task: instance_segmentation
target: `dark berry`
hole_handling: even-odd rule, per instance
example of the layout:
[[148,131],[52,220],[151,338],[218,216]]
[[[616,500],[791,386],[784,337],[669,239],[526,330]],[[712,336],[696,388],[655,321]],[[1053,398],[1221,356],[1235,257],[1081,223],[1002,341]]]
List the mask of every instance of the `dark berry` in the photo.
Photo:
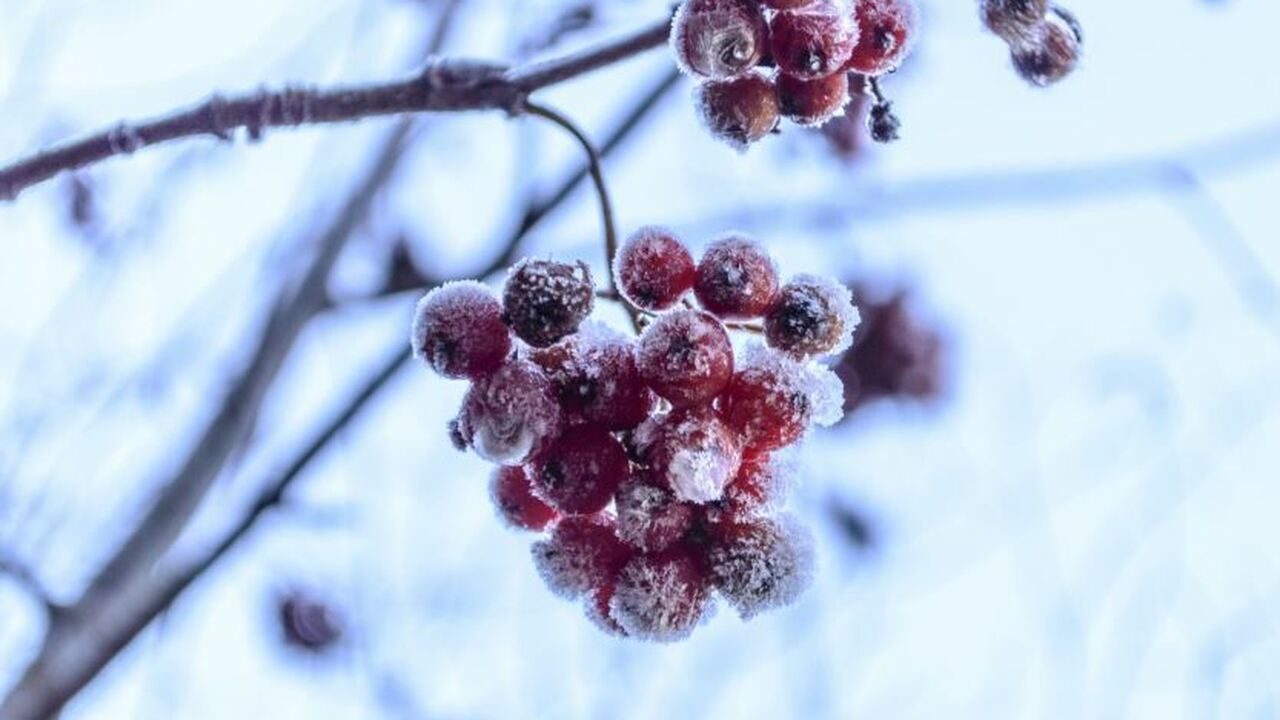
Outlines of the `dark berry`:
[[600,425],[580,425],[567,429],[542,455],[535,459],[531,470],[533,485],[538,496],[564,514],[590,514],[598,512],[610,502],[618,486],[629,475],[629,461],[625,450],[619,441]]
[[803,79],[818,79],[838,72],[847,62],[858,39],[858,28],[842,4],[829,0],[819,0],[800,9],[777,12],[770,22],[771,56],[781,72]]
[[768,27],[760,8],[751,0],[686,0],[678,10],[673,21],[670,42],[682,69],[694,75],[713,78],[723,78],[741,74],[756,66],[767,49],[768,39]]
[[539,531],[556,520],[559,514],[553,509],[533,494],[529,477],[523,467],[499,467],[493,474],[490,489],[491,498],[500,517],[512,528]]
[[779,111],[775,85],[770,78],[753,71],[741,76],[723,80],[712,80],[702,83],[697,90],[696,102],[704,124],[713,135],[738,150],[742,150],[770,133],[778,125]]
[[648,311],[663,311],[671,308],[693,287],[695,273],[695,264],[688,250],[672,232],[663,228],[650,226],[641,228],[629,236],[622,245],[614,262],[615,281],[623,296],[635,306]]
[[854,71],[868,75],[880,75],[898,67],[911,50],[915,39],[918,15],[914,0],[859,0],[856,4],[855,18],[859,29],[859,39],[845,67],[846,71]]
[[1009,43],[1018,43],[1032,36],[1047,16],[1049,5],[1048,0],[980,0],[979,11],[983,22],[989,30]]
[[792,522],[767,519],[755,519],[747,522],[731,524],[717,531],[720,539],[713,543],[708,553],[708,559],[714,584],[721,594],[743,619],[748,619],[764,611],[789,605],[803,593],[811,579],[813,560],[812,543],[806,531]]
[[309,653],[319,655],[331,650],[341,640],[343,633],[342,623],[337,612],[326,602],[303,591],[291,591],[281,598],[278,609],[279,618],[284,640],[291,647]]
[[1011,58],[1016,71],[1027,82],[1038,87],[1045,87],[1060,81],[1075,69],[1080,59],[1081,47],[1076,28],[1066,19],[1056,13],[1050,15],[1027,40],[1011,45]]
[[779,285],[778,273],[772,259],[755,240],[739,234],[730,234],[717,240],[710,245],[698,265],[694,290],[699,302],[705,309],[719,317],[727,319],[745,319],[762,316],[775,300]]
[[786,74],[781,74],[776,81],[781,114],[797,124],[808,126],[822,125],[838,114],[849,100],[849,88],[847,74],[840,72],[826,77],[813,80],[805,80]]
[[780,290],[777,302],[766,316],[764,323],[766,340],[770,346],[800,357],[836,353],[848,347],[859,318],[848,289],[831,279],[803,274],[791,280]]
[[535,566],[550,589],[558,595],[571,599],[594,589],[611,585],[622,567],[634,552],[617,537],[612,519],[605,515],[564,517],[557,525],[549,538],[534,543],[531,550]]
[[644,332],[638,343],[637,361],[640,374],[654,391],[678,408],[708,401],[721,391],[733,374],[733,351],[727,331],[717,319],[707,313],[684,309],[659,316]]
[[611,605],[611,615],[632,637],[660,642],[672,642],[684,639],[708,616],[711,609],[711,583],[705,561],[696,548],[681,544],[660,553],[635,555],[621,570]]
[[560,432],[563,416],[551,382],[537,366],[525,360],[512,359],[492,374],[474,382],[466,396],[456,425],[459,435],[482,457],[492,462],[505,465],[522,465],[551,442]]
[[502,306],[488,288],[472,280],[446,283],[426,294],[418,304],[413,324],[411,340],[414,354],[443,376],[451,378],[478,378],[497,369],[505,360],[511,349],[510,333],[502,320]]
[[518,337],[534,347],[545,347],[575,332],[580,324],[590,313],[593,307],[595,290],[589,268],[582,261],[572,264],[543,260],[526,259],[515,265],[509,273],[503,292],[503,317]]

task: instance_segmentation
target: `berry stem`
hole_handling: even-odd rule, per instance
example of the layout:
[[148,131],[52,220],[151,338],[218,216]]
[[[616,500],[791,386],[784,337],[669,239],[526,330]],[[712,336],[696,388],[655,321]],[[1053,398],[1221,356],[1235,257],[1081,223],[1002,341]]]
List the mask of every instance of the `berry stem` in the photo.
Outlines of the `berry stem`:
[[[532,101],[526,101],[523,108],[525,112],[545,119],[560,127],[572,135],[587,155],[589,169],[600,205],[604,234],[606,269],[610,291],[620,298],[611,270],[618,250],[618,241],[610,196],[606,185],[598,151],[588,136],[569,118],[556,110]],[[623,300],[622,304],[627,311],[634,329],[638,333],[641,328],[638,310]]]

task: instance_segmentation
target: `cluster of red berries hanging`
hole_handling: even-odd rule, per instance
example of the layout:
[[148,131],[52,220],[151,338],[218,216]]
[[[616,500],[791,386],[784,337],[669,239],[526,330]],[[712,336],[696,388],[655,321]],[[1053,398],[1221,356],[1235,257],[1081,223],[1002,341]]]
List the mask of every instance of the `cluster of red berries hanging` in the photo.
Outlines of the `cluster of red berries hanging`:
[[[742,150],[776,129],[782,117],[804,126],[820,126],[839,113],[850,98],[850,75],[874,78],[897,68],[910,51],[916,37],[917,11],[913,0],[685,0],[674,17],[670,43],[682,69],[701,80],[696,99],[704,122],[713,135]],[[868,122],[874,139],[884,142],[896,139],[897,123],[888,101],[882,99],[873,85],[877,98]]]
[[459,415],[449,426],[455,444],[501,466],[492,480],[491,495],[500,515],[512,526],[549,533],[532,547],[534,562],[554,593],[584,600],[588,616],[606,631],[623,636],[667,642],[682,639],[712,613],[716,592],[745,619],[794,601],[806,587],[813,553],[807,532],[779,511],[790,474],[779,452],[799,441],[811,424],[831,425],[842,416],[841,383],[817,358],[840,353],[850,345],[859,316],[848,289],[831,279],[800,275],[782,285],[775,264],[759,244],[740,234],[727,234],[712,243],[698,263],[671,231],[650,227],[635,232],[621,247],[612,267],[618,295],[644,328],[637,339],[589,319],[597,293],[588,266],[527,258],[511,268],[500,298],[476,281],[452,282],[430,292],[420,301],[411,337],[416,355],[442,375],[472,382]]
[[1023,79],[1035,86],[1044,87],[1054,84],[1068,75],[1076,68],[1080,59],[1083,41],[1083,30],[1071,12],[1046,0],[980,0],[980,11],[985,26],[1009,45],[1013,67]]

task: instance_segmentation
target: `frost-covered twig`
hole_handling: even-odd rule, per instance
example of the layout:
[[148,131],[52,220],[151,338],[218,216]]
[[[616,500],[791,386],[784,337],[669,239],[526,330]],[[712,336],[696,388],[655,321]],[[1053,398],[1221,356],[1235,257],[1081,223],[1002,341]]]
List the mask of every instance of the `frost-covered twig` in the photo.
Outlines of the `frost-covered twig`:
[[665,18],[624,37],[575,54],[515,68],[484,60],[433,58],[415,76],[398,81],[329,89],[295,87],[230,96],[216,94],[193,108],[141,122],[125,122],[81,140],[54,147],[0,169],[0,199],[15,199],[19,193],[64,171],[82,168],[118,155],[127,155],[149,146],[190,137],[209,136],[229,141],[237,130],[245,130],[252,139],[260,138],[266,128],[347,122],[370,117],[411,113],[501,110],[515,114],[522,112],[527,98],[536,91],[620,61],[666,43],[670,22]]

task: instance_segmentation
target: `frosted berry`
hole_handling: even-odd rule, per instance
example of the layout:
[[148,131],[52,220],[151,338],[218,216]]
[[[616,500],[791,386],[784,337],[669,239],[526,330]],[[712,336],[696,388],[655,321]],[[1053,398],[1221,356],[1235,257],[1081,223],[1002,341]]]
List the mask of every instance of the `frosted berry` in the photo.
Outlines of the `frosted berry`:
[[644,471],[635,474],[619,487],[616,497],[616,510],[618,534],[621,539],[638,549],[649,552],[663,550],[681,539],[691,527],[694,515],[692,507],[678,500],[672,491],[649,479]]
[[770,346],[787,352],[795,356],[812,356],[839,352],[851,345],[853,332],[859,321],[858,311],[853,304],[850,290],[831,279],[809,275],[801,275],[788,282],[780,291],[777,303],[766,316],[764,321],[766,340]]
[[549,538],[534,543],[531,549],[534,565],[552,592],[570,599],[613,583],[619,571],[634,552],[616,536],[612,519],[605,515],[564,517],[557,525]]
[[744,456],[738,472],[726,488],[721,503],[722,508],[733,517],[744,518],[781,505],[785,501],[791,474],[795,471],[776,458],[766,453],[756,453]]
[[1048,0],[981,0],[979,10],[984,25],[995,34],[1010,43],[1020,42],[1032,36],[1046,17],[1049,9]]
[[531,473],[535,492],[551,506],[565,514],[591,514],[602,510],[612,498],[618,486],[629,474],[629,461],[625,450],[619,441],[601,426],[590,424],[568,428],[542,455],[535,459]]
[[556,520],[559,515],[556,511],[533,494],[529,478],[524,468],[518,466],[498,468],[493,475],[490,487],[491,498],[500,517],[512,528],[539,531]]
[[713,135],[738,150],[742,150],[770,133],[778,124],[779,110],[774,82],[764,75],[754,71],[731,79],[706,81],[699,86],[695,100],[704,124]]
[[762,316],[769,308],[777,295],[779,284],[777,269],[770,257],[755,240],[739,234],[729,234],[717,240],[710,245],[698,265],[694,291],[702,307],[719,317],[727,319],[745,319]]
[[411,341],[414,355],[425,362],[441,375],[451,378],[477,378],[495,370],[503,363],[512,348],[510,334],[502,319],[502,306],[488,288],[475,281],[459,281],[445,284],[427,293],[418,303],[412,328]]
[[709,407],[703,406],[677,410],[643,425],[636,433],[637,446],[645,461],[650,464],[653,480],[671,489],[678,499],[695,503],[709,503],[720,499],[726,486],[738,472],[742,454],[741,440],[726,422]]
[[695,264],[688,250],[672,232],[663,228],[650,226],[641,228],[629,236],[618,251],[614,266],[616,284],[625,298],[635,306],[648,311],[662,311],[672,308],[693,286],[695,274]]
[[913,48],[918,22],[914,0],[859,0],[856,4],[855,19],[859,29],[859,39],[845,67],[846,71],[854,71],[868,75],[880,75],[897,68]]
[[535,347],[545,347],[573,333],[593,309],[595,290],[589,268],[581,261],[571,264],[546,260],[526,259],[516,264],[510,271],[503,290],[503,317],[517,337]]
[[812,573],[813,558],[812,543],[806,531],[792,522],[766,519],[758,519],[747,522],[734,524],[719,530],[720,540],[714,543],[707,555],[715,587],[744,620],[763,612],[791,604],[807,589]]
[[627,637],[628,633],[613,616],[611,604],[617,588],[616,579],[611,579],[607,584],[591,589],[584,599],[584,607],[586,615],[590,621],[607,634],[619,637]]
[[847,75],[843,71],[826,77],[813,80],[805,80],[786,74],[781,74],[776,82],[781,115],[798,124],[808,126],[822,125],[838,114],[849,100],[849,87]]
[[656,402],[654,395],[640,375],[635,358],[635,345],[623,335],[601,324],[589,321],[582,326],[581,332],[547,348],[536,349],[529,353],[529,359],[543,368],[555,385],[558,397],[569,418],[600,424],[613,431],[627,430],[636,427],[650,415]]
[[475,381],[466,396],[456,425],[458,433],[480,456],[492,462],[504,465],[522,465],[544,448],[559,434],[563,421],[561,408],[556,399],[552,383],[537,366],[525,360],[512,359],[492,374]]
[[725,390],[718,399],[720,412],[730,427],[740,435],[747,450],[753,452],[771,451],[793,444],[803,435],[811,418],[812,408],[806,385],[807,378],[805,368],[776,351],[755,353],[756,362],[738,369]]
[[723,325],[711,315],[694,310],[682,309],[660,316],[645,330],[638,343],[637,361],[640,374],[655,392],[678,408],[708,401],[719,393],[728,382],[733,372],[733,351],[728,334]]
[[660,642],[672,642],[684,639],[710,614],[711,589],[708,572],[698,551],[687,545],[678,545],[661,553],[635,555],[621,570],[611,605],[611,616],[633,637]]
[[858,28],[843,5],[832,0],[819,0],[802,8],[777,12],[770,21],[771,55],[779,70],[783,73],[803,79],[814,79],[828,76],[839,71],[849,59],[858,38]]
[[758,64],[768,45],[768,27],[760,8],[751,0],[686,0],[678,10],[673,21],[670,42],[681,68],[694,75],[712,78],[731,77],[749,70]]
[[1045,87],[1060,81],[1075,69],[1080,59],[1081,45],[1074,19],[1051,12],[1048,17],[1027,40],[1014,44],[1011,49],[1011,58],[1016,71],[1027,82],[1038,87]]

